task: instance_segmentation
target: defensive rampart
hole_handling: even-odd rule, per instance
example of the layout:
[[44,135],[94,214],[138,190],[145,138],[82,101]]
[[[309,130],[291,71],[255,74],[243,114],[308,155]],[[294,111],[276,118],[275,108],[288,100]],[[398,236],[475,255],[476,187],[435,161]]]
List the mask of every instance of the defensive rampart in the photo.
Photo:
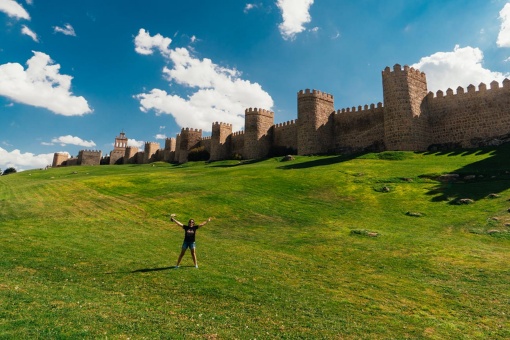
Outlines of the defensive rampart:
[[[219,122],[212,123],[212,136],[202,138],[202,130],[185,128],[174,138],[166,140],[165,149],[161,150],[158,143],[146,143],[144,153],[127,147],[127,139],[123,132],[116,138],[114,148],[109,157],[101,160],[101,164],[122,162],[147,163],[160,160],[183,163],[187,161],[191,150],[208,151],[211,161],[233,158],[257,159],[289,153],[301,155],[321,154],[336,152],[346,153],[370,151],[399,150],[421,151],[450,148],[468,148],[496,144],[510,138],[510,80],[505,79],[501,85],[493,81],[488,89],[482,82],[477,88],[471,84],[466,90],[460,86],[455,93],[452,89],[434,94],[427,91],[426,75],[418,70],[396,64],[391,70],[388,66],[382,71],[383,103],[341,109],[335,111],[333,95],[316,90],[304,90],[297,92],[297,119],[282,123],[274,124],[274,112],[261,108],[250,108],[245,111],[245,131],[232,132],[232,124]],[[53,166],[80,164],[84,160],[85,151],[80,158],[67,159],[67,154],[55,153]],[[87,159],[97,159],[90,154]]]

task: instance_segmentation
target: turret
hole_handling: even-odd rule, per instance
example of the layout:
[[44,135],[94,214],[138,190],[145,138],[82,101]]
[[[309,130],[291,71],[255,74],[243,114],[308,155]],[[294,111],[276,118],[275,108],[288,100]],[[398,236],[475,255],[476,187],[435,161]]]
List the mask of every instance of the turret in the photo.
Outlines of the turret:
[[311,91],[308,89],[299,91],[297,98],[298,107],[297,134],[297,138],[298,142],[297,149],[299,155],[318,154],[325,153],[332,148],[333,140],[333,125],[331,119],[332,115],[335,111],[334,106],[334,99],[332,95],[315,90]]
[[403,69],[400,65],[396,64],[392,72],[388,66],[382,73],[384,104],[384,120],[385,148],[388,150],[426,150],[428,144],[428,131],[427,120],[421,117],[423,100],[427,95],[427,84],[425,74],[406,65]]
[[179,163],[186,163],[188,160],[188,155],[190,150],[199,146],[200,142],[202,138],[202,130],[198,129],[182,128],[181,133],[177,137],[177,145],[176,156],[179,158],[176,158]]
[[155,156],[160,147],[159,143],[155,142],[147,142],[145,143],[144,154],[144,158],[143,163],[146,164],[156,161]]
[[64,152],[60,153],[54,153],[53,161],[52,163],[52,167],[58,167],[64,165],[64,164],[69,158],[69,154]]
[[248,159],[259,159],[267,157],[271,148],[272,140],[272,127],[274,124],[274,112],[262,109],[253,108],[245,109],[245,128],[244,143],[243,158]]
[[232,124],[230,124],[219,122],[212,123],[211,145],[210,160],[213,161],[226,159],[230,156],[231,146]]

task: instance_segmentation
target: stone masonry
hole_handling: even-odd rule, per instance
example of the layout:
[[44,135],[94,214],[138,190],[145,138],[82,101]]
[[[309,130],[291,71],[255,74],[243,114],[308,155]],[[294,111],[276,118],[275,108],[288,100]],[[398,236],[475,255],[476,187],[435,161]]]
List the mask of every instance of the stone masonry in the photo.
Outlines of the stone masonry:
[[[110,154],[109,164],[118,163],[120,159],[127,157],[130,162],[143,163],[162,161],[183,163],[188,161],[188,154],[195,149],[208,150],[211,161],[234,158],[259,159],[285,152],[303,155],[393,150],[418,151],[459,148],[472,148],[499,143],[510,138],[510,80],[505,79],[501,85],[494,81],[488,85],[480,83],[477,90],[474,85],[469,85],[466,90],[460,86],[455,90],[427,92],[426,74],[413,68],[396,64],[391,70],[388,66],[382,71],[383,103],[374,104],[335,110],[333,95],[315,90],[302,90],[297,93],[297,120],[274,124],[274,113],[263,108],[250,108],[245,111],[245,131],[232,132],[232,124],[216,122],[212,124],[212,136],[202,138],[202,130],[183,128],[176,138],[167,138],[164,150],[155,150],[156,144],[146,144],[145,152],[127,155],[127,139],[123,132],[116,138],[114,151]],[[66,154],[55,153],[53,166],[80,164],[78,160],[68,159]]]

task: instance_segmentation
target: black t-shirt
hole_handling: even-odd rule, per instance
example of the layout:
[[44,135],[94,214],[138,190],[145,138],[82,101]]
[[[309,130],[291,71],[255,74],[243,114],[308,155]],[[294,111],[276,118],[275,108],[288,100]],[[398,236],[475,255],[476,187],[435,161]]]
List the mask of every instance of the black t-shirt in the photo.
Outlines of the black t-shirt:
[[190,227],[186,225],[184,225],[183,228],[185,230],[185,234],[184,241],[189,242],[195,242],[195,239],[196,231],[199,227],[200,226],[196,226]]

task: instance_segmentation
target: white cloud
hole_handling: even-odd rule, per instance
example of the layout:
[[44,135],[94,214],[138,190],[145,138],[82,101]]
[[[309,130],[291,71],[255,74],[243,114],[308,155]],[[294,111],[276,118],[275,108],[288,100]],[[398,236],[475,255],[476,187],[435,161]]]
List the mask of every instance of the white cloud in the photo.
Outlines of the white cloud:
[[293,40],[297,34],[305,30],[303,25],[311,21],[311,17],[309,13],[309,9],[314,2],[314,0],[277,0],[277,5],[282,13],[283,22],[279,25],[280,33],[285,40]]
[[168,48],[172,40],[159,34],[151,37],[149,33],[144,29],[140,29],[138,34],[135,38],[135,51],[140,54],[145,55],[151,55],[156,47],[164,57],[168,57],[170,53],[170,49]]
[[492,71],[483,67],[483,53],[479,48],[475,48],[468,46],[461,49],[457,44],[452,52],[438,52],[430,56],[421,58],[419,62],[410,66],[426,73],[428,86],[429,90],[435,92],[438,90],[445,90],[449,88],[455,89],[460,86],[464,88],[471,84],[476,86],[483,81],[486,85],[495,80],[501,83],[504,79],[510,75]]
[[21,33],[30,37],[36,42],[39,42],[38,38],[36,33],[34,32],[29,28],[25,25],[23,25],[22,28]]
[[501,21],[501,25],[499,34],[497,40],[497,45],[500,47],[510,47],[510,3],[507,3],[499,13],[499,17]]
[[62,33],[65,35],[72,36],[76,36],[75,30],[74,29],[71,24],[68,23],[63,26],[65,27],[54,26],[54,32],[57,33]]
[[251,10],[259,7],[262,4],[253,3],[249,3],[247,4],[246,4],[244,9],[244,13],[247,13]]
[[57,114],[69,116],[81,115],[92,112],[88,105],[87,101],[82,96],[78,97],[74,96],[70,91],[72,77],[67,75],[60,74],[60,64],[54,64],[49,56],[41,52],[34,51],[34,56],[27,61],[27,68],[25,71],[23,66],[17,63],[9,63],[0,65],[0,96],[5,96],[17,102],[33,106],[45,108]]
[[89,147],[94,147],[97,145],[92,141],[87,141],[80,139],[82,138],[71,136],[72,135],[67,135],[65,136],[61,136],[57,138],[52,138],[52,143],[56,143],[61,145],[62,146],[70,145],[74,145],[86,147],[91,148]]
[[142,141],[138,141],[134,139],[128,139],[128,146],[136,147],[140,149],[143,148],[145,143]]
[[157,134],[153,137],[157,140],[164,140],[168,137],[164,134]]
[[30,20],[30,16],[28,13],[20,4],[13,0],[0,0],[0,12],[2,12],[6,13],[9,17],[13,17],[19,19],[23,19]]
[[311,31],[309,32],[317,33],[318,32],[320,28],[318,27],[314,27],[308,31]]
[[32,5],[33,4],[33,0],[26,0],[26,2],[28,5]]
[[[230,122],[234,129],[240,129],[244,123],[244,109],[251,107],[255,107],[267,109],[272,109],[273,101],[269,94],[262,89],[260,85],[240,78],[241,74],[235,69],[225,68],[215,64],[209,58],[199,59],[193,57],[186,48],[168,49],[168,45],[155,44],[151,49],[156,48],[174,64],[172,68],[164,67],[163,72],[168,80],[189,89],[197,89],[196,92],[186,98],[170,94],[163,90],[154,89],[147,93],[139,94],[135,96],[140,102],[142,111],[147,112],[152,109],[158,114],[164,113],[172,115],[179,126],[184,127],[199,128],[205,131],[211,131],[212,122],[217,121]],[[145,30],[141,29],[139,34],[146,35]],[[149,54],[145,49],[142,54]],[[151,40],[144,37],[146,41]]]
[[16,149],[10,152],[0,147],[0,167],[3,171],[9,167],[13,167],[20,171],[28,169],[43,168],[47,166],[52,164],[53,158],[53,153],[49,154],[45,154],[35,155],[31,153],[22,153]]

